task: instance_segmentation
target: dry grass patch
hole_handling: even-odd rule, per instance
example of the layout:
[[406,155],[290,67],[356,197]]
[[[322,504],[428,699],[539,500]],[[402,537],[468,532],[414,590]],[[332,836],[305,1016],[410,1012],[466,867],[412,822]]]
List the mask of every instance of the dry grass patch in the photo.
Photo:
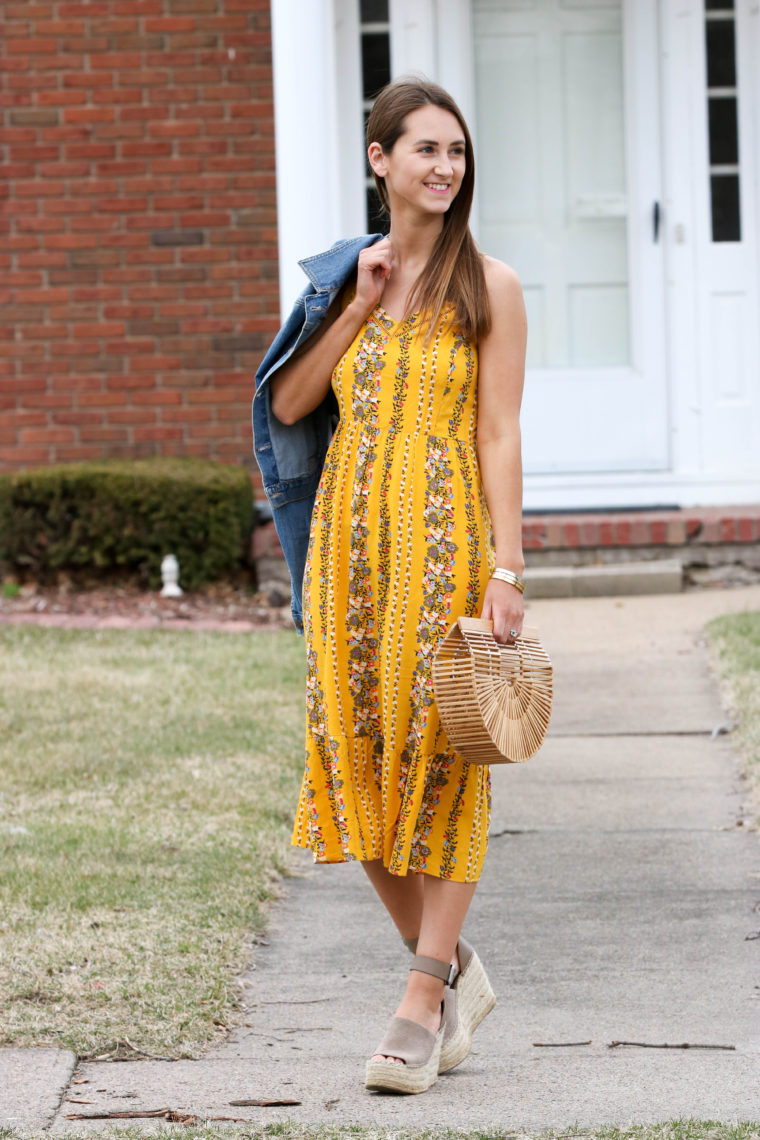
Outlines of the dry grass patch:
[[79,632],[15,627],[0,633],[0,1044],[68,1046],[81,1056],[124,1055],[134,1050],[167,1057],[197,1057],[227,1023],[237,1001],[234,979],[251,956],[253,938],[262,926],[262,908],[286,864],[293,810],[302,767],[303,646],[290,632],[245,635],[117,631]]
[[[155,1126],[98,1129],[96,1135],[107,1140],[141,1140],[149,1136],[176,1137],[185,1140],[352,1140],[487,1140],[760,1140],[760,1124],[748,1122],[723,1123],[693,1120],[679,1120],[653,1125],[589,1129],[572,1127],[529,1134],[519,1130],[474,1130],[470,1131],[383,1129],[347,1125],[339,1126],[300,1125],[289,1123],[260,1126],[244,1125],[163,1126],[157,1130]],[[67,1140],[90,1138],[96,1133],[73,1129],[66,1132]],[[0,1130],[0,1140],[21,1140],[21,1134]],[[46,1134],[27,1134],[24,1140],[42,1140]]]
[[723,688],[724,700],[737,723],[735,737],[754,788],[756,807],[760,812],[760,613],[747,612],[725,616],[712,621],[707,628],[714,652],[714,658]]

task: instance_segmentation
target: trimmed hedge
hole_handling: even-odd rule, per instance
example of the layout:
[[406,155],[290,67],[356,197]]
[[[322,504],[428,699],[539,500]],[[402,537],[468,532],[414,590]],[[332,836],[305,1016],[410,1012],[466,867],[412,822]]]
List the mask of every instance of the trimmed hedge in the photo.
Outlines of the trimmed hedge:
[[0,563],[17,572],[32,574],[41,579],[53,577],[57,571],[84,572],[106,575],[115,572],[134,574],[143,585],[154,588],[160,585],[160,562],[167,553],[175,554],[180,564],[180,584],[188,590],[238,570],[244,565],[253,519],[253,500],[249,475],[244,468],[195,459],[160,458],[130,461],[103,461],[30,469],[0,476]]

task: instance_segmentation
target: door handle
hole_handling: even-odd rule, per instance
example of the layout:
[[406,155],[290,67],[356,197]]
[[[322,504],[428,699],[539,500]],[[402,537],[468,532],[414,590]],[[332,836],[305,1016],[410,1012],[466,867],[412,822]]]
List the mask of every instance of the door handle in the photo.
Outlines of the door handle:
[[659,242],[659,236],[661,216],[661,210],[659,201],[657,199],[653,205],[652,219],[653,231],[653,240],[655,244]]

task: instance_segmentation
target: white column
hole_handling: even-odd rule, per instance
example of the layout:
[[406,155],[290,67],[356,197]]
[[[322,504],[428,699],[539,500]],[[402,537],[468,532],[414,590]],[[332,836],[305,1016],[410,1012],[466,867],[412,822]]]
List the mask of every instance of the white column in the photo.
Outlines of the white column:
[[335,0],[335,68],[339,170],[339,206],[338,217],[339,231],[335,235],[335,239],[351,237],[366,232],[365,159],[364,126],[362,106],[362,83],[360,49],[359,0]]
[[437,76],[434,0],[390,0],[391,56],[391,68],[392,78],[410,74],[423,75],[429,79],[435,80]]
[[306,281],[297,264],[299,259],[326,248],[337,237],[339,206],[339,170],[335,107],[335,68],[333,0],[272,0],[272,24],[277,196],[281,313],[285,315]]

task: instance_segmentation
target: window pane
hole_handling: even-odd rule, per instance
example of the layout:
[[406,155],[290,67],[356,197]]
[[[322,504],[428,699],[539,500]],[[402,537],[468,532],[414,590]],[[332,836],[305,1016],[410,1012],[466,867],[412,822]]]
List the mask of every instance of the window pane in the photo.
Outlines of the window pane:
[[362,34],[362,74],[364,99],[371,99],[390,81],[390,46],[388,33],[376,34]]
[[709,123],[709,152],[711,165],[738,164],[738,149],[737,106],[735,97],[727,98],[711,98],[708,103]]
[[361,0],[360,9],[360,18],[362,23],[389,22],[389,5],[388,0]]
[[740,220],[739,175],[711,175],[712,224],[712,237],[714,242],[741,241]]
[[708,87],[732,87],[736,84],[734,20],[710,21],[706,23],[707,69]]

